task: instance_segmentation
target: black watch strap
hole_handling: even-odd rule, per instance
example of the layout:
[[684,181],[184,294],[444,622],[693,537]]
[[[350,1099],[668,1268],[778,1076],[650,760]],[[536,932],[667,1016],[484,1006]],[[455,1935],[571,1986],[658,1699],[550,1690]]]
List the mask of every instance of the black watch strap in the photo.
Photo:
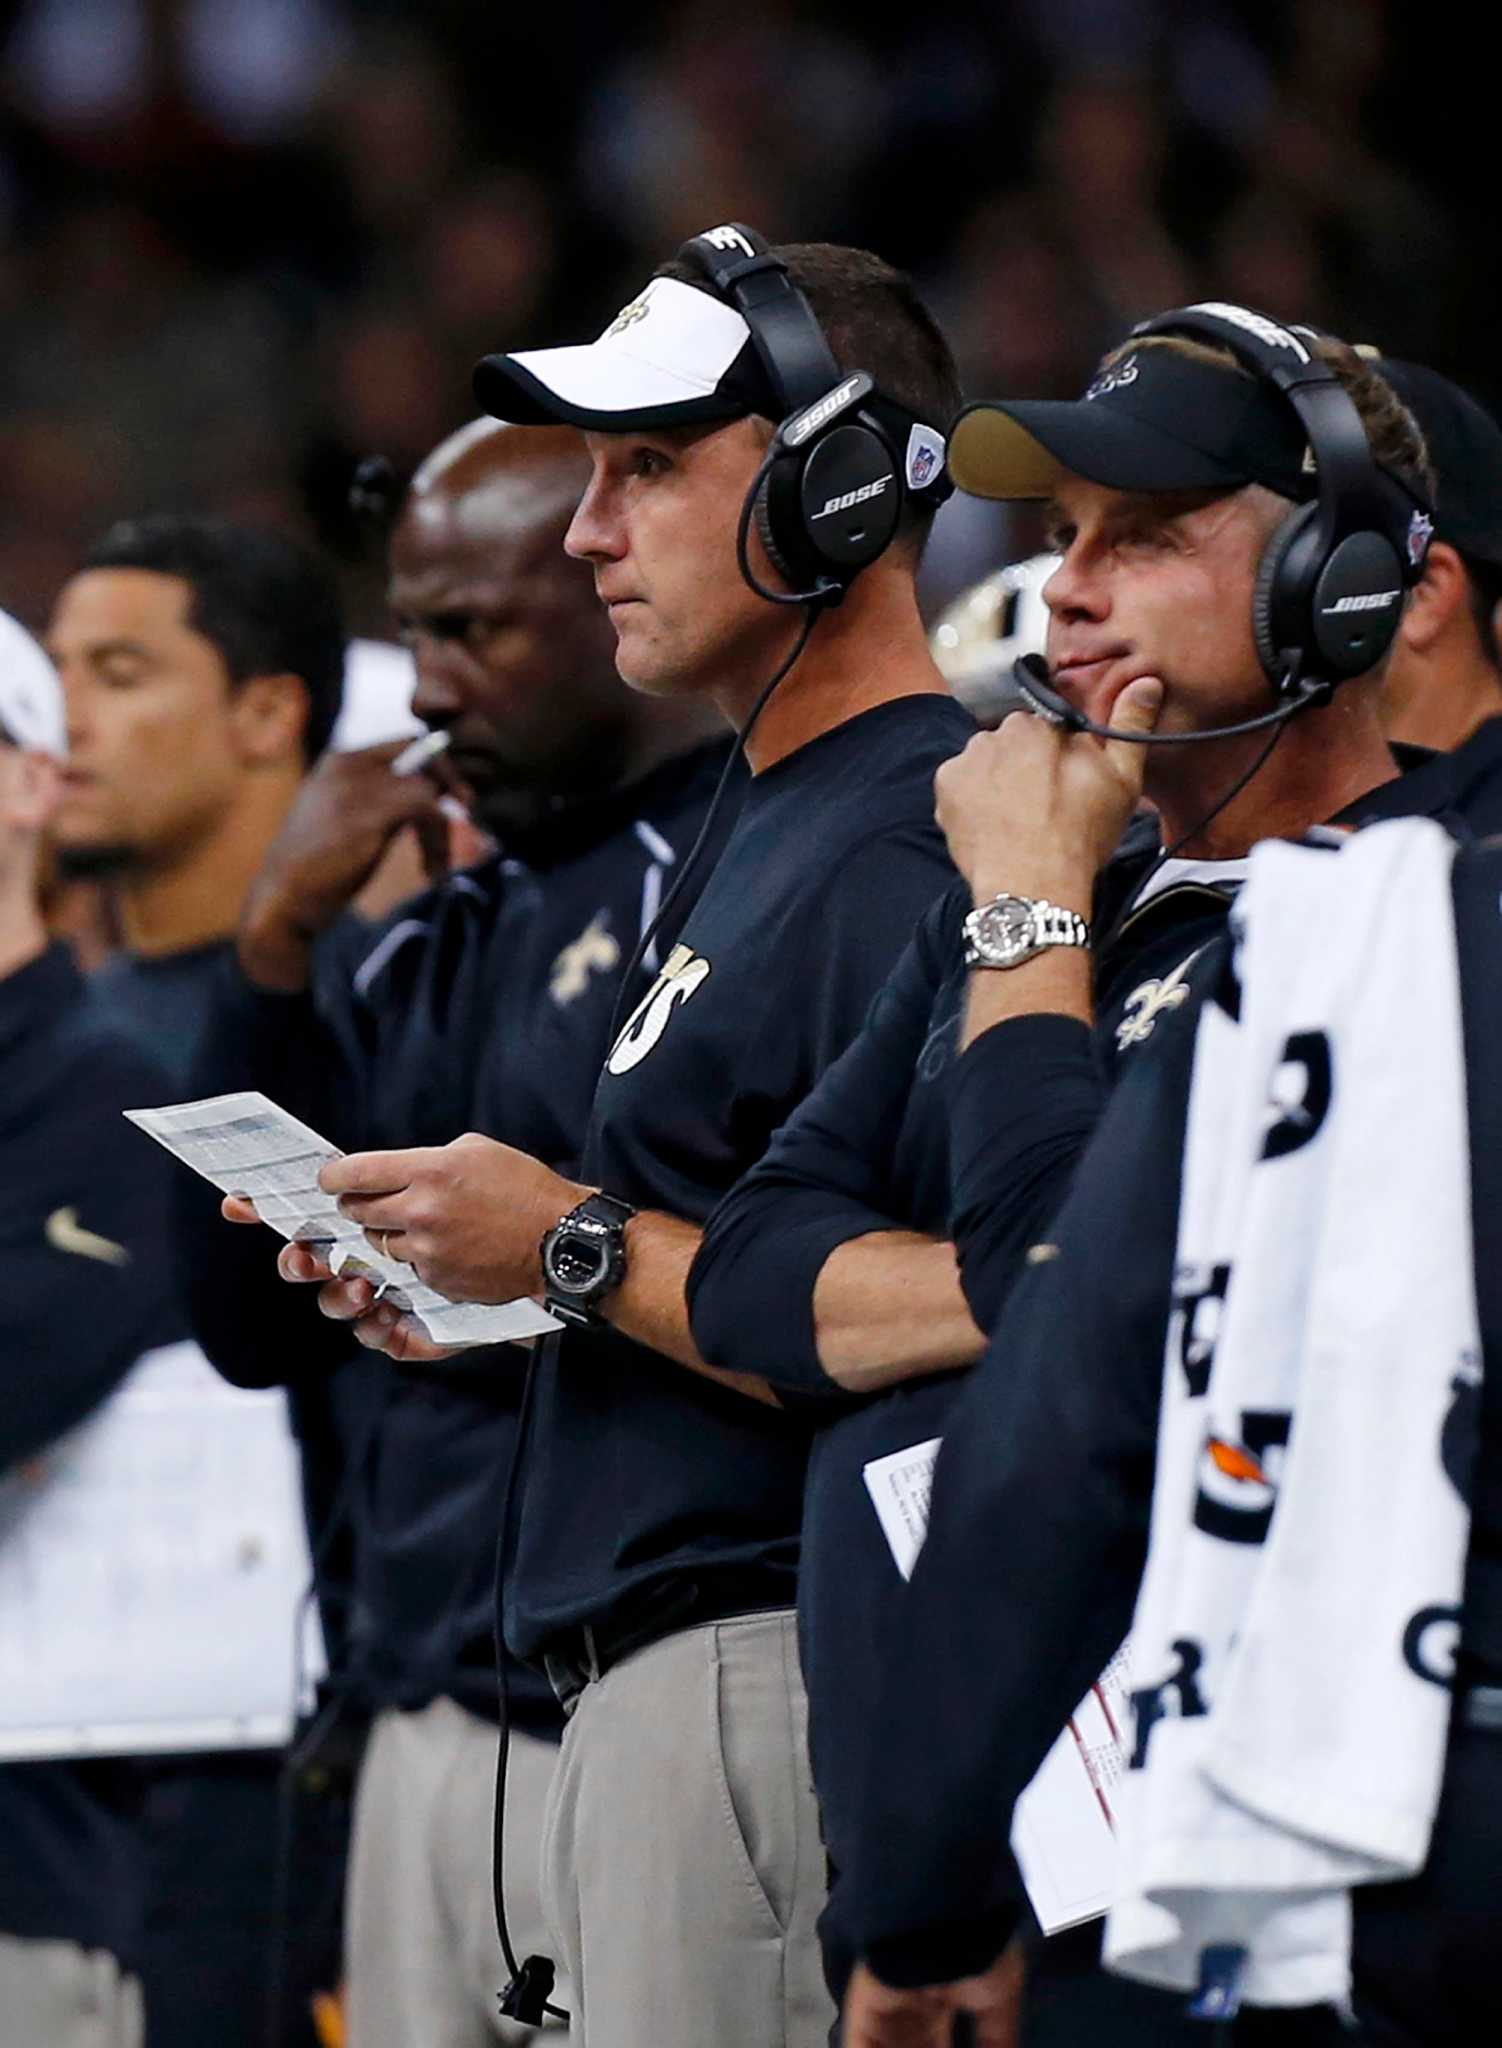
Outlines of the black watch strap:
[[600,1191],[588,1197],[544,1235],[541,1244],[545,1307],[560,1320],[575,1327],[596,1328],[601,1324],[596,1305],[619,1285],[625,1271],[624,1230],[636,1210],[631,1204]]

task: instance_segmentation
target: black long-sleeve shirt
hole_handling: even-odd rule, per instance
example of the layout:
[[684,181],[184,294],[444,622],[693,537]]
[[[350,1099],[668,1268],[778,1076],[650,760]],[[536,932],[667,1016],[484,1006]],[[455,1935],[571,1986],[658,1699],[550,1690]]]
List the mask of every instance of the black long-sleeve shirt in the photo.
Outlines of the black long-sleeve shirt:
[[[1158,1058],[1126,1072],[1049,1234],[1054,1256],[1026,1273],[1009,1303],[1006,1324],[955,1405],[939,1463],[927,1540],[887,1640],[888,1661],[874,1726],[873,1757],[902,1758],[901,1768],[870,1770],[843,1897],[847,1934],[885,1979],[897,1983],[941,1982],[986,1966],[1000,1950],[1018,1913],[1015,1876],[1005,1850],[1013,1807],[1075,1704],[1128,1630],[1145,1560],[1195,1026],[1200,997],[1165,1027]],[[1454,877],[1467,1069],[1476,1283],[1484,1358],[1481,1429],[1460,1650],[1460,1678],[1496,1684],[1502,1677],[1502,1192],[1502,933],[1502,846],[1461,852]],[[1205,984],[1218,988],[1229,956],[1223,940],[1205,958]]]
[[[657,983],[629,1018],[600,1079],[582,1177],[635,1204],[701,1222],[851,1040],[919,916],[953,874],[932,811],[932,778],[939,763],[963,746],[974,725],[950,698],[924,693],[879,705],[822,734],[753,779],[732,836]],[[506,1639],[528,1657],[582,1624],[596,1626],[684,1586],[736,1582],[738,1606],[792,1604],[808,1442],[808,1423],[698,1378],[613,1332],[569,1332],[548,1345],[537,1369],[509,1536]],[[770,1362],[757,1344],[753,1372]]]
[[[951,1411],[965,1384],[959,1373],[921,1377],[855,1402],[825,1375],[814,1344],[813,1293],[821,1267],[840,1243],[870,1231],[906,1227],[956,1241],[963,1288],[980,1328],[992,1329],[1033,1245],[1059,1207],[1120,1073],[1156,1055],[1164,1024],[1188,998],[1203,972],[1203,949],[1220,933],[1235,874],[1205,884],[1205,864],[1181,861],[1147,878],[1153,837],[1134,831],[1097,892],[1096,927],[1115,928],[1097,972],[1095,1028],[1059,1016],[1022,1017],[984,1036],[956,1061],[954,1053],[966,982],[959,928],[970,899],[958,888],[932,909],[872,1011],[865,1030],[713,1215],[688,1283],[694,1333],[707,1358],[725,1366],[757,1369],[821,1422],[811,1455],[799,1600],[816,1778],[835,1869],[866,1797],[868,1717],[887,1661],[883,1630],[903,1588],[862,1481],[866,1463],[953,1429]],[[1400,815],[1437,814],[1461,834],[1502,827],[1502,719],[1452,756],[1425,756],[1341,814],[1347,824]]]

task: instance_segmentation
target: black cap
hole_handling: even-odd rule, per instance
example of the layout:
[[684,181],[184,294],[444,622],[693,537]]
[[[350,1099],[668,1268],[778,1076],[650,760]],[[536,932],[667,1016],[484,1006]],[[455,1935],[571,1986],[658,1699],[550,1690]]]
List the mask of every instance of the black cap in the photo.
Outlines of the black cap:
[[1148,492],[1235,489],[1256,481],[1297,502],[1312,496],[1317,485],[1302,426],[1290,404],[1271,384],[1153,343],[1143,343],[1100,372],[1077,401],[982,402],[962,412],[950,435],[950,471],[960,488],[985,498],[1012,499],[1049,497],[1061,473],[1070,473],[1112,489]]
[[1472,558],[1502,567],[1502,427],[1478,401],[1457,384],[1423,365],[1379,355],[1372,364],[1415,417],[1424,435],[1438,483],[1434,516],[1436,536]]

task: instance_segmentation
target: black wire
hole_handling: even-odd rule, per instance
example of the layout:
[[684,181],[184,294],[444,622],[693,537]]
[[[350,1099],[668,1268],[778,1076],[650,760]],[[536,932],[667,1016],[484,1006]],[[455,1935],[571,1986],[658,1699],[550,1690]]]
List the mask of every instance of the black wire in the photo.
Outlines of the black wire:
[[1287,722],[1301,711],[1325,700],[1323,689],[1314,689],[1268,713],[1227,726],[1201,731],[1174,733],[1139,732],[1096,723],[1080,717],[1070,721],[1072,729],[1092,734],[1103,739],[1147,746],[1191,745],[1232,737],[1242,736],[1274,726],[1280,731]]
[[725,764],[699,832],[661,904],[641,936],[619,984],[606,1041],[607,1057],[613,1049],[623,1022],[622,1009],[634,979],[656,935],[679,896],[709,841],[737,765],[744,758],[747,742],[768,700],[801,658],[820,613],[820,604],[808,599],[806,615],[791,651],[758,695]]
[[1155,868],[1170,859],[1208,827],[1248,785],[1267,763],[1285,731],[1289,715],[1305,707],[1303,700],[1288,708],[1253,761],[1208,812],[1159,855]]
[[[504,1637],[504,1590],[510,1555],[510,1534],[517,1479],[531,1413],[540,1347],[535,1348],[528,1364],[512,1456],[502,1497],[494,1582],[494,1633],[499,1721],[496,1786],[493,1807],[492,1848],[492,1887],[494,1916],[503,1958],[510,1977],[501,1994],[502,2010],[519,1986],[522,1975],[511,1939],[505,1900],[504,1850],[507,1779],[510,1746],[511,1714],[507,1653]],[[570,2016],[566,2008],[544,2001],[542,2013],[568,2023]]]
[[779,437],[774,437],[765,454],[742,504],[737,526],[736,548],[738,568],[743,579],[756,595],[771,604],[782,606],[802,605],[821,606],[840,602],[844,594],[844,586],[831,578],[820,577],[813,590],[802,592],[779,592],[762,583],[752,565],[749,547],[750,525],[771,467],[782,450]]
[[[707,847],[735,770],[744,757],[747,743],[772,693],[785,680],[803,654],[826,598],[821,594],[786,596],[764,590],[751,574],[744,557],[745,535],[752,505],[774,451],[770,451],[742,507],[739,546],[742,570],[753,589],[773,602],[804,604],[807,612],[790,651],[757,696],[729,754],[700,829],[673,882],[640,938],[620,981],[606,1039],[607,1058],[622,1028],[622,1009],[634,979],[652,943]],[[505,1643],[500,1621],[507,1552],[506,1538],[515,1473],[515,1458],[507,1485],[501,1542],[498,1546],[496,1595],[499,1728],[496,1790],[493,1811],[492,1871],[495,1918],[503,1959],[510,1976],[509,1992],[522,1975],[510,1936],[504,1893],[505,1805],[511,1722]],[[542,2013],[567,2023],[569,2016],[565,2009],[545,2001]],[[535,1361],[528,1375],[527,1399],[531,1392]],[[519,1430],[516,1457],[521,1453],[521,1435]]]
[[[297,1776],[313,1761],[351,1703],[349,1696],[331,1684],[330,1696],[301,1738],[290,1745],[279,1767],[277,1789],[277,1830],[266,1990],[266,2048],[283,2048],[282,2007],[285,1998],[290,1931],[290,1900]],[[292,1653],[294,1722],[309,1687],[306,1658],[308,1619],[320,1592],[322,1572],[337,1536],[341,1533],[392,1397],[395,1381],[388,1377],[359,1437],[352,1448],[317,1541],[310,1551],[310,1576],[295,1606]]]
[[[1280,718],[1266,743],[1259,751],[1248,768],[1237,778],[1211,808],[1172,844],[1160,850],[1135,889],[1100,938],[1091,944],[1096,960],[1100,960],[1140,901],[1144,890],[1164,865],[1211,824],[1248,785],[1270,758],[1286,728],[1288,720],[1286,715]],[[1315,699],[1305,699],[1287,708],[1288,712],[1297,711]]]
[[[1039,657],[1024,656],[1013,666],[1013,681],[1028,710],[1050,724],[1093,735],[1104,740],[1147,746],[1198,745],[1225,738],[1242,736],[1271,727],[1279,728],[1298,713],[1328,700],[1331,686],[1321,682],[1299,682],[1293,672],[1285,679],[1284,688],[1297,688],[1300,693],[1265,714],[1225,726],[1179,733],[1132,730],[1090,720],[1056,694],[1046,680],[1046,671]],[[1194,830],[1202,830],[1212,813]],[[1036,663],[1039,673],[1035,675],[1029,665]]]

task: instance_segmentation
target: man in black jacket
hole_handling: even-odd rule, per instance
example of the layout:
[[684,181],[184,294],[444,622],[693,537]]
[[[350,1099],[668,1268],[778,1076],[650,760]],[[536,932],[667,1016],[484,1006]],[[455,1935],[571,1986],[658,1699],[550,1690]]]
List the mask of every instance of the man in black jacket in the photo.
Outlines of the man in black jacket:
[[[349,1148],[434,1142],[469,1126],[574,1170],[623,969],[701,824],[728,748],[717,716],[627,692],[586,573],[563,554],[562,537],[589,474],[581,440],[567,429],[505,428],[486,420],[461,430],[426,459],[400,502],[390,540],[390,604],[417,659],[417,713],[450,741],[442,765],[497,849],[369,928],[343,913],[403,825],[441,826],[439,782],[390,773],[395,745],[325,759],[309,779],[250,890],[234,960],[225,962],[194,1081],[198,1093],[259,1087]],[[492,1917],[490,1795],[496,1769],[495,1554],[525,1375],[525,1355],[508,1346],[416,1372],[370,1359],[349,1370],[352,1342],[281,1285],[265,1239],[222,1229],[210,1199],[185,1179],[179,1186],[196,1332],[218,1366],[240,1384],[336,1385],[354,1550],[354,1607],[341,1688],[377,1716],[359,1778],[347,1908],[346,1981],[351,2036],[371,2048],[420,2048],[522,2038],[496,2007],[505,1973]],[[536,1895],[542,1813],[563,1717],[541,1674],[507,1660],[506,1910],[518,1944],[543,1943]]]
[[[1159,1058],[1128,1071],[1082,1160],[1069,1198],[1048,1227],[1048,1257],[1031,1263],[1010,1301],[1005,1326],[955,1406],[925,1549],[889,1639],[891,1660],[876,1719],[877,1754],[902,1755],[906,1768],[872,1773],[852,1847],[850,1929],[870,1963],[846,2013],[850,2039],[861,2048],[947,2048],[952,2012],[962,2008],[1017,1924],[1019,1893],[1001,1854],[1014,1804],[1075,1701],[1127,1631],[1147,1550],[1166,1334],[1175,1299],[1174,1264],[1186,1113],[1200,1007],[1233,1000],[1228,940],[1212,945],[1195,999],[1166,1024]],[[1502,1189],[1502,1075],[1495,1021],[1502,978],[1497,916],[1502,858],[1495,841],[1459,850],[1453,876],[1468,1101],[1475,1282],[1484,1360],[1469,1550],[1454,1686],[1457,1700],[1426,1868],[1407,1882],[1362,1885],[1353,1892],[1355,2026],[1330,2008],[1243,2013],[1228,2032],[1236,2041],[1403,2047],[1489,2038],[1497,2017],[1499,1726],[1502,1669],[1502,1269],[1495,1254]],[[1380,944],[1402,947],[1402,933],[1380,928]]]
[[[13,620],[0,614],[0,1155],[0,1350],[6,1377],[0,1412],[0,1517],[8,1544],[25,1544],[29,1497],[47,1480],[51,1448],[100,1405],[142,1353],[177,1336],[177,1319],[166,1255],[167,1188],[158,1163],[122,1118],[121,1111],[161,1097],[163,1076],[89,994],[63,946],[48,943],[38,899],[38,848],[61,791],[59,768],[66,751],[62,692],[41,650]],[[68,2047],[141,2048],[143,2023],[140,1982],[146,1892],[135,1773],[112,1759],[0,1765],[0,2014],[7,2039]]]
[[[1213,819],[1208,816],[1255,762],[1268,734],[1162,749],[1062,734],[1027,718],[977,740],[939,775],[940,815],[965,884],[932,910],[857,1043],[712,1219],[690,1281],[695,1333],[707,1354],[728,1367],[746,1363],[751,1315],[776,1384],[828,1417],[813,1454],[800,1602],[818,1781],[835,1871],[847,1861],[867,1795],[869,1726],[885,1666],[884,1629],[902,1586],[862,1483],[865,1465],[945,1431],[968,1356],[942,1341],[955,1283],[939,1262],[952,1237],[965,1298],[980,1328],[993,1328],[1021,1260],[1060,1198],[1117,1075],[1154,1054],[1160,1025],[1186,1000],[1255,837],[1337,816],[1352,822],[1414,810],[1502,823],[1502,727],[1400,779],[1381,737],[1374,675],[1333,710],[1292,725],[1269,760]],[[1253,574],[1267,535],[1304,486],[1296,424],[1277,395],[1164,339],[1105,364],[1094,398],[1063,410],[1109,445],[1079,459],[1121,463],[1119,491],[1058,469],[1055,484],[1066,558],[1048,588],[1051,651],[1066,693],[1114,728],[1206,730],[1252,716],[1268,689],[1251,640]],[[1015,972],[966,973],[966,916],[1000,891],[1094,913],[1098,959],[1078,945],[1053,946]],[[1185,419],[1202,376],[1245,391],[1239,445],[1170,448],[1185,487],[1207,455],[1231,471],[1219,491],[1193,498],[1126,489],[1156,419]],[[837,1266],[862,1239],[886,1247],[887,1285],[896,1313],[880,1346],[852,1344],[827,1304]],[[1120,2036],[1137,2006],[1149,2040],[1175,2022],[1148,1993],[1078,1979],[1088,1938],[1073,1934],[1045,1948],[1037,1975],[1076,1978],[1060,2022],[1080,2026],[1096,1994]],[[1354,356],[1340,370],[1382,462],[1414,492],[1424,489],[1423,453],[1411,420]],[[1158,863],[1159,831],[1139,825],[1111,858],[1147,771],[1167,842],[1189,857]],[[825,1931],[832,1980],[840,1987],[853,1959],[838,1881]],[[968,420],[956,432],[957,474],[984,489],[991,479],[965,467]]]

